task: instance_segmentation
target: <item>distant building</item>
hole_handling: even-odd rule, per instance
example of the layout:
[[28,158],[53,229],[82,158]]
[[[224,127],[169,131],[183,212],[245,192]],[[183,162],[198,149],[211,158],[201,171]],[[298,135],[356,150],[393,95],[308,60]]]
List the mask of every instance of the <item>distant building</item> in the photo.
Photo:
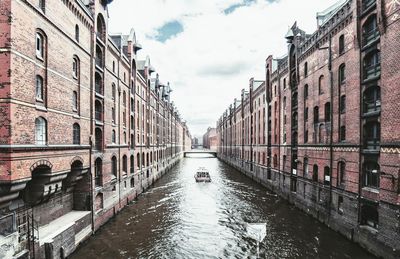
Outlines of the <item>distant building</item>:
[[207,130],[207,131],[203,136],[203,147],[207,149],[213,150],[217,150],[218,141],[217,137],[216,128],[211,128],[210,126]]

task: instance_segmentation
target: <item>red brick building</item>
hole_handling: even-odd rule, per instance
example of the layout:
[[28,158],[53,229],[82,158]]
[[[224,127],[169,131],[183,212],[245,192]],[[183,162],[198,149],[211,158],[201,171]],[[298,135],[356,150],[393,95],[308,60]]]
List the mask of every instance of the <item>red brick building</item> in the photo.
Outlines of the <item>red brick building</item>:
[[218,142],[216,131],[216,128],[211,128],[210,126],[207,130],[207,131],[203,136],[203,148],[208,149],[215,151],[217,150]]
[[0,247],[0,257],[27,258],[26,256],[41,258],[65,258],[86,238],[156,180],[181,158],[183,151],[191,148],[191,137],[185,123],[180,119],[176,108],[170,100],[170,89],[168,85],[160,83],[149,60],[139,61],[136,54],[140,48],[133,30],[127,35],[109,35],[107,6],[111,0],[18,0],[0,1],[0,207]]
[[[400,145],[400,119],[397,101],[400,97],[397,83],[400,79],[398,45],[400,26],[400,5],[398,1],[346,0],[338,3],[317,15],[318,28],[312,35],[302,31],[296,23],[290,29],[285,37],[288,42],[288,54],[281,58],[268,57],[266,61],[266,76],[264,90],[266,102],[261,104],[267,113],[263,113],[267,127],[259,132],[259,116],[256,108],[257,98],[251,82],[249,92],[242,91],[242,100],[233,104],[218,121],[219,155],[222,159],[235,166],[329,226],[374,253],[387,258],[398,258],[400,254]],[[264,137],[266,141],[261,144],[256,141]]]

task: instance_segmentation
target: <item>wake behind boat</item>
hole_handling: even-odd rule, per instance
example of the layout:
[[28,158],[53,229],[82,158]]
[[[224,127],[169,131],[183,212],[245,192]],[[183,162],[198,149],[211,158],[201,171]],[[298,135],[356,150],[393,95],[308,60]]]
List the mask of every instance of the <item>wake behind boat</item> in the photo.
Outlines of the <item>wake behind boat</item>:
[[209,173],[207,169],[203,167],[202,167],[200,168],[199,168],[194,176],[196,182],[211,182],[211,178]]

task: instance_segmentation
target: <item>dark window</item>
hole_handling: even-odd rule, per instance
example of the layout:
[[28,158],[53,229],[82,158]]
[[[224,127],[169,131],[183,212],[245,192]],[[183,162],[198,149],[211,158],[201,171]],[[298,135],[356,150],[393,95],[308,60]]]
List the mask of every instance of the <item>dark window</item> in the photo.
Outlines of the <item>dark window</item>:
[[102,109],[102,105],[100,101],[96,100],[95,103],[95,119],[98,121],[102,121],[103,116]]
[[364,79],[367,79],[375,77],[380,75],[381,70],[380,57],[380,51],[376,50],[374,50],[367,54],[364,59],[363,70],[364,68]]
[[[130,157],[130,174],[132,174],[133,175],[135,170],[134,165],[134,157],[132,154]],[[133,177],[132,178],[133,180]]]
[[103,59],[103,53],[101,48],[97,44],[96,49],[96,56],[95,60],[96,66],[101,67],[99,68],[103,68],[104,64]]
[[117,175],[117,159],[114,155],[111,160],[112,164],[111,162],[111,169],[112,177],[113,175],[116,179]]
[[103,144],[103,137],[102,130],[100,128],[96,128],[95,131],[95,149],[98,150],[102,150]]
[[80,128],[79,124],[75,123],[73,126],[73,144],[80,144]]
[[319,108],[320,107],[316,106],[314,108],[314,123],[318,123],[319,121]]
[[72,102],[72,106],[74,111],[77,111],[78,109],[78,95],[76,91],[73,91]]
[[39,8],[43,11],[41,12],[45,13],[45,9],[46,5],[45,0],[39,0]]
[[341,35],[339,38],[339,55],[343,54],[345,51],[345,40],[344,35]]
[[307,77],[308,75],[308,64],[309,63],[305,62],[304,67],[304,76]]
[[346,80],[346,76],[345,71],[346,67],[345,64],[341,64],[343,65],[340,65],[338,73],[338,76],[339,84],[342,85],[344,84]]
[[97,30],[96,34],[98,38],[104,42],[105,42],[106,32],[106,28],[104,19],[102,15],[100,13],[97,18]]
[[338,181],[338,185],[342,185],[344,183],[345,175],[345,162],[341,161],[337,163],[339,164],[338,165],[337,169],[338,175],[337,177]]
[[304,118],[305,122],[308,121],[308,107],[306,107],[304,113]]
[[305,130],[304,135],[304,143],[307,143],[308,141],[308,130]]
[[324,84],[324,77],[322,74],[319,78],[318,92],[320,95],[323,94]]
[[366,113],[378,111],[380,111],[381,107],[381,103],[380,88],[379,86],[371,86],[365,90],[363,97],[363,112]]
[[331,107],[330,102],[327,102],[325,105],[325,120],[326,122],[330,122],[331,118]]
[[317,182],[318,180],[318,167],[319,166],[315,165],[313,167],[313,176],[312,178],[314,182]]
[[78,43],[80,39],[80,37],[79,27],[77,24],[75,27],[75,39]]
[[363,46],[369,45],[370,44],[374,42],[380,36],[379,31],[377,24],[377,19],[376,15],[371,15],[366,21],[363,26],[362,29],[362,33],[363,41],[362,39]]
[[304,99],[307,99],[308,97],[308,93],[309,91],[307,83],[304,87]]
[[103,95],[103,81],[101,76],[99,75],[101,74],[96,73],[95,76],[95,89],[96,93],[99,93],[97,94]]
[[325,166],[324,169],[324,185],[330,185],[330,168],[327,166]]
[[73,60],[73,77],[76,79],[78,79],[79,73],[79,59],[76,57],[74,57]]
[[346,96],[344,95],[343,94],[340,98],[340,113],[342,114],[346,112]]
[[95,185],[97,186],[101,186],[102,184],[102,160],[99,158],[98,157],[95,161],[95,169],[94,167],[95,175]]
[[122,169],[123,167],[122,171],[125,173],[127,173],[128,170],[126,169],[128,168],[127,161],[127,157],[125,154],[122,158]]
[[377,229],[379,224],[379,215],[377,207],[377,205],[369,204],[362,204],[361,207],[361,217],[360,224],[363,225],[364,225]]
[[365,148],[375,150],[379,150],[380,146],[380,123],[376,121],[368,121],[364,126],[364,132]]
[[136,160],[137,162],[137,169],[141,168],[140,167],[140,155],[138,152]]
[[283,81],[283,89],[286,89],[286,78],[284,78]]
[[112,130],[112,135],[111,140],[112,138],[112,143],[116,143],[116,134],[115,130]]
[[112,83],[112,98],[114,101],[115,103],[116,99],[116,88],[114,83]]
[[112,64],[112,70],[114,74],[115,72],[115,61],[113,61]]
[[339,140],[341,141],[345,141],[346,139],[346,128],[345,126],[341,126],[340,129],[340,136]]

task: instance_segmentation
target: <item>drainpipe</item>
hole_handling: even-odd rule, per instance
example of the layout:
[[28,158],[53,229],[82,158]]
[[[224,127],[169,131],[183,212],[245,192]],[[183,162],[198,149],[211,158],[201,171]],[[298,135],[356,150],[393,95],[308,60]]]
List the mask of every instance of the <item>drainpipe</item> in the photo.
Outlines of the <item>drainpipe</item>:
[[[117,87],[118,93],[118,165],[117,163],[118,169],[117,179],[118,187],[118,202],[119,208],[121,205],[121,157],[121,123],[120,125],[121,119],[121,115],[120,111],[121,105],[120,106],[121,94],[120,80],[118,76]],[[118,68],[117,66],[118,75],[120,75],[120,62],[118,62]],[[120,52],[120,57],[122,63],[122,56]],[[117,108],[117,107],[113,107],[115,108],[114,112],[116,112]]]
[[329,106],[330,112],[330,144],[329,142],[330,150],[330,172],[329,197],[328,215],[332,214],[331,213],[332,193],[332,185],[333,165],[333,100],[334,102],[333,93],[333,86],[334,86],[333,82],[332,61],[332,37],[330,33],[329,35],[329,45],[328,49],[329,53],[328,62],[329,75],[330,79],[330,108]]
[[97,33],[93,30],[91,34],[91,47],[90,45],[91,52],[90,61],[91,59],[90,66],[90,104],[91,102],[90,109],[90,133],[89,142],[90,146],[89,161],[89,167],[90,177],[91,185],[90,183],[91,203],[91,217],[92,235],[93,235],[95,231],[94,198],[93,178],[92,171],[92,154],[93,134],[94,136],[93,129],[93,125],[94,121],[93,110],[94,98],[93,93],[94,91],[93,86],[94,68],[93,70],[94,62],[94,51],[96,38],[95,34]]

